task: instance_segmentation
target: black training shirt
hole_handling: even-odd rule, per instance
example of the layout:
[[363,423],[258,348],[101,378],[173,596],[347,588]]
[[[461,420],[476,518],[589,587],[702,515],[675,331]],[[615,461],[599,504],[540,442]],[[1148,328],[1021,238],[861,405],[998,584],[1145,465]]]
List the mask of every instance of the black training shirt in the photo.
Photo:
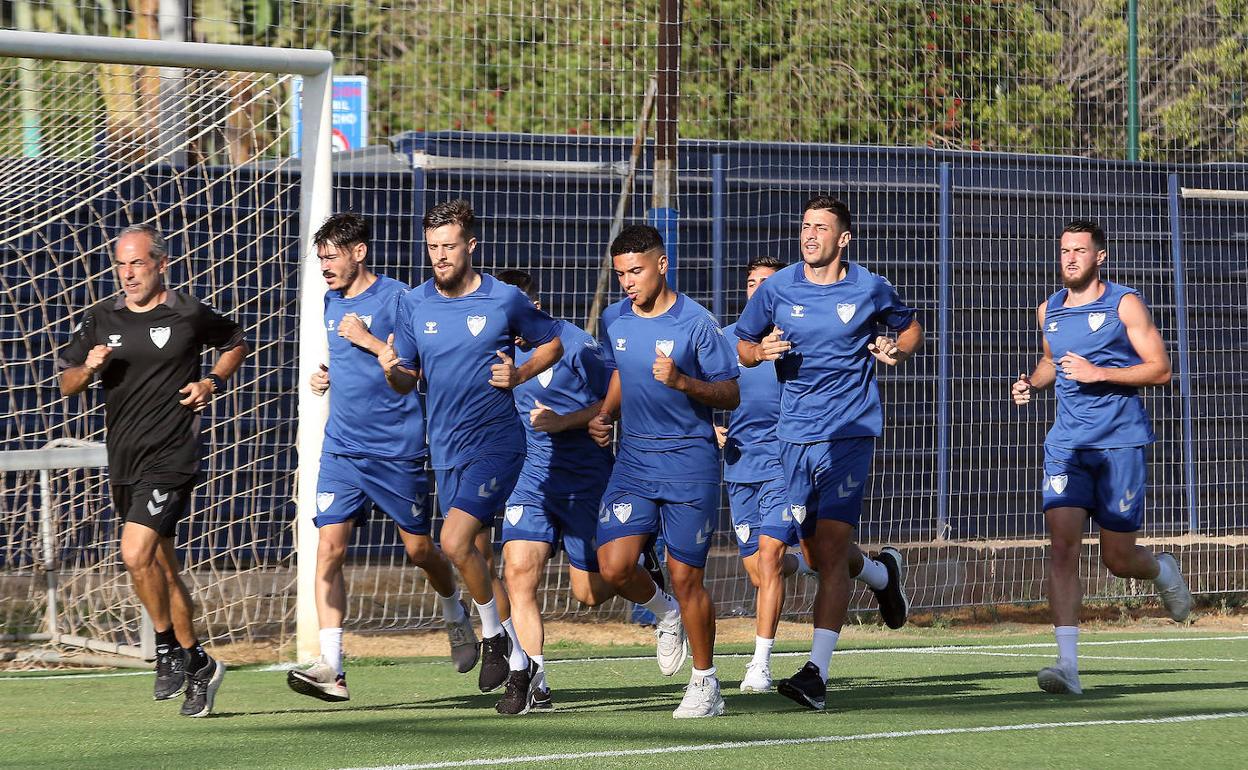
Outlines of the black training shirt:
[[61,350],[56,363],[61,370],[83,365],[92,347],[106,344],[112,351],[99,373],[105,393],[106,442],[111,484],[132,484],[141,480],[184,481],[198,473],[201,456],[197,413],[178,402],[186,397],[177,391],[189,383],[201,379],[201,352],[206,345],[225,352],[244,342],[241,326],[185,293],[168,290],[165,302],[144,313],[127,309],[124,296],[99,302],[87,310],[70,343]]

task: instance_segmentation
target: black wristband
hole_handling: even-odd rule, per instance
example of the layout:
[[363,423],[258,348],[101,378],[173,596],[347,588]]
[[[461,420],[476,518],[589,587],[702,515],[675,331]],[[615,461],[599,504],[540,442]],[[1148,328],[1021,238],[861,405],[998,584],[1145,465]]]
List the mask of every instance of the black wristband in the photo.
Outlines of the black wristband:
[[203,379],[210,381],[213,386],[213,394],[216,395],[224,392],[226,388],[226,384],[224,379],[214,373],[208,373]]

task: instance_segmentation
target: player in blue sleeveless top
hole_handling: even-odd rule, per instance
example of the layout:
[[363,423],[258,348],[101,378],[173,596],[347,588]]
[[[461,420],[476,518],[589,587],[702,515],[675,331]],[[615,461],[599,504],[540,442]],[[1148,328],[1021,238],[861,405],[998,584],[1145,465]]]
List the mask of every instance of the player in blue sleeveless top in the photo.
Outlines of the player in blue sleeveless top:
[[373,273],[368,266],[369,226],[365,219],[351,212],[332,215],[313,236],[328,289],[323,303],[330,359],[312,379],[311,387],[319,396],[328,392],[330,401],[317,486],[318,545],[315,594],[320,628],[321,659],[288,672],[287,682],[296,692],[329,701],[349,700],[342,660],[342,637],[347,598],[343,567],[352,531],[375,506],[396,523],[409,560],[422,569],[440,598],[456,666],[462,672],[470,671],[478,659],[476,638],[461,601],[449,561],[432,543],[423,403],[416,394],[398,395],[388,386],[375,358],[394,329],[396,308],[407,287],[399,281]]
[[[780,693],[812,709],[824,708],[828,668],[845,618],[850,594],[850,575],[859,576],[875,589],[881,612],[890,627],[903,626],[909,606],[904,593],[901,553],[886,547],[874,560],[865,558],[854,542],[876,437],[882,432],[883,414],[875,379],[875,360],[893,366],[909,358],[922,343],[922,328],[888,281],[843,258],[851,239],[851,213],[841,201],[820,195],[805,203],[799,240],[803,262],[780,270],[763,284],[747,304],[736,326],[740,362],[748,367],[775,360],[777,376],[783,383],[777,433],[793,518],[799,522],[806,557],[819,573],[811,657],[797,674],[777,686]],[[876,335],[881,324],[897,337]]]
[[[524,431],[515,410],[511,390],[552,366],[562,356],[558,322],[536,309],[518,289],[472,269],[471,256],[476,246],[475,214],[466,200],[440,202],[426,213],[423,222],[426,244],[435,277],[408,292],[399,305],[394,340],[378,358],[391,386],[400,392],[411,392],[420,376],[426,384],[429,440],[439,499],[445,518],[440,535],[440,546],[458,570],[474,600],[482,623],[482,660],[478,686],[485,693],[508,681],[508,689],[529,688],[531,663],[513,632],[505,588],[494,576],[490,528],[518,479],[525,452]],[[522,366],[515,367],[512,354],[517,336],[529,341],[534,350]]]
[[[553,709],[543,654],[544,632],[537,593],[547,563],[561,545],[568,556],[570,588],[577,601],[595,607],[615,595],[615,590],[599,575],[595,539],[598,508],[613,465],[611,449],[597,445],[585,428],[599,412],[612,375],[597,340],[571,323],[564,323],[560,335],[564,352],[557,364],[514,389],[515,406],[525,430],[527,451],[520,477],[505,507],[502,534],[505,575],[515,629],[523,646],[534,662],[537,670],[528,692],[517,692],[514,698],[500,702],[499,710],[509,714]],[[530,274],[517,270],[501,271],[496,278],[519,289],[540,309],[536,282]],[[526,342],[518,339],[515,362],[521,366],[533,352]]]
[[[686,296],[671,289],[666,280],[667,261],[661,236],[653,227],[637,225],[624,228],[610,246],[614,270],[627,298],[607,308],[599,325],[604,350],[615,369],[601,413],[590,422],[590,433],[603,446],[609,444],[612,425],[618,413],[622,425],[619,449],[611,479],[603,496],[597,532],[600,573],[624,597],[651,610],[657,618],[657,656],[662,674],[674,675],[684,662],[686,629],[694,660],[693,674],[675,718],[720,716],[725,709],[713,663],[715,620],[713,604],[703,582],[705,565],[718,514],[720,470],[711,409],[733,409],[739,404],[738,369],[732,349],[712,315]],[[676,602],[636,563],[648,539],[662,529]]]
[[1063,287],[1036,309],[1043,340],[1043,354],[1030,376],[1022,374],[1011,388],[1012,398],[1017,405],[1029,404],[1032,392],[1054,387],[1057,395],[1057,417],[1046,438],[1042,492],[1046,523],[1050,534],[1049,601],[1059,652],[1057,663],[1038,672],[1038,682],[1043,691],[1081,694],[1077,663],[1078,615],[1082,597],[1079,566],[1083,535],[1089,515],[1099,524],[1101,561],[1117,577],[1152,580],[1171,618],[1182,622],[1190,612],[1192,598],[1172,553],[1153,554],[1135,542],[1142,524],[1146,473],[1145,448],[1155,439],[1137,389],[1170,383],[1170,362],[1161,336],[1136,290],[1102,279],[1099,272],[1107,257],[1105,233],[1097,223],[1075,219],[1064,228],[1059,244]]
[[[813,574],[800,553],[788,553],[787,548],[799,544],[798,525],[791,515],[776,435],[782,385],[771,360],[753,368],[739,367],[740,405],[730,413],[727,428],[719,428],[724,465],[723,476],[730,503],[733,528],[744,567],[756,591],[756,645],[752,660],[748,663],[739,689],[743,692],[764,692],[772,690],[770,660],[785,593],[784,579],[794,573]],[[762,283],[786,265],[769,255],[752,258],[746,266],[746,298],[751,298]],[[735,340],[735,323],[723,328],[726,339]]]

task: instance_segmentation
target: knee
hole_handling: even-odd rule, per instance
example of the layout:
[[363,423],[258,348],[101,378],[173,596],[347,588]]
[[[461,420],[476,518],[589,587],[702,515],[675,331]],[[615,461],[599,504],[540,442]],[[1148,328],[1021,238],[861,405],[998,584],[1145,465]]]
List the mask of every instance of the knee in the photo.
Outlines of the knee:
[[422,568],[439,558],[440,554],[429,537],[424,538],[420,538],[407,545],[406,550],[409,561],[414,565]]
[[768,582],[772,579],[779,579],[783,572],[785,552],[783,548],[771,548],[760,546],[758,553],[757,571],[761,582]]
[[1054,538],[1051,543],[1049,551],[1049,561],[1053,567],[1061,569],[1078,568],[1081,552],[1081,541],[1077,539],[1072,540],[1063,538]]
[[588,607],[595,607],[602,604],[615,594],[605,587],[597,590],[593,583],[579,584],[574,583],[572,587],[574,598],[582,605]]
[[474,550],[473,543],[471,540],[448,539],[444,538],[441,542],[441,549],[443,553],[456,567],[460,567],[468,561]]
[[701,571],[692,569],[686,570],[672,570],[671,579],[672,589],[679,600],[696,595],[704,590]]
[[526,556],[513,558],[508,555],[505,559],[504,574],[508,589],[514,592],[525,591],[536,588],[541,565],[535,560]]
[[121,557],[125,567],[130,574],[143,573],[153,569],[158,569],[156,562],[155,554],[151,549],[123,543],[121,549]]
[[1101,554],[1101,560],[1103,565],[1112,573],[1117,576],[1131,572],[1132,563],[1131,554],[1120,550],[1103,550]]
[[599,552],[599,573],[604,581],[613,585],[621,585],[627,582],[632,576],[636,568],[636,563],[630,560],[614,558]]
[[347,548],[345,544],[331,542],[323,540],[318,544],[317,557],[317,571],[322,576],[335,573],[341,570],[345,562]]

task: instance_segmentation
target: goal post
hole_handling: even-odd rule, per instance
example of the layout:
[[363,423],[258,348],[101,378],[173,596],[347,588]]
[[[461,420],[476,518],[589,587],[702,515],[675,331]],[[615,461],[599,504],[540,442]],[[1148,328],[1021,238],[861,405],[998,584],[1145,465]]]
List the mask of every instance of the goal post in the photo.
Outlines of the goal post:
[[[0,59],[31,60],[86,63],[104,66],[162,67],[285,76],[302,75],[301,154],[299,160],[298,275],[297,432],[297,523],[294,530],[295,545],[297,644],[300,656],[314,656],[318,644],[313,588],[317,534],[311,520],[315,514],[315,488],[327,403],[312,394],[307,381],[327,352],[321,314],[323,285],[312,242],[313,233],[332,211],[331,144],[331,111],[333,56],[329,51],[113,38],[6,30],[0,30]],[[20,253],[27,244],[41,236],[37,229],[47,223],[18,221],[0,228],[0,252]],[[176,147],[144,147],[146,154],[164,153],[148,167],[174,162]],[[234,233],[214,233],[208,236],[213,253],[232,237]],[[100,184],[109,194],[124,195],[124,185],[108,178]],[[253,182],[239,195],[259,198],[261,183]],[[49,195],[38,180],[28,184],[34,195]],[[86,128],[78,144],[91,145],[97,141]],[[0,167],[0,176],[19,176],[22,167],[12,164],[17,171]],[[253,220],[261,220],[272,212],[257,211],[246,214]],[[275,236],[267,230],[255,238],[256,245]],[[19,427],[17,438],[28,447],[32,437],[22,435]],[[42,277],[32,267],[28,285]],[[22,107],[29,108],[29,94],[22,94]],[[103,282],[103,275],[89,275],[88,281]],[[64,94],[53,93],[49,100],[63,100]],[[77,190],[67,189],[60,194],[73,196]],[[6,153],[0,141],[0,164]]]

